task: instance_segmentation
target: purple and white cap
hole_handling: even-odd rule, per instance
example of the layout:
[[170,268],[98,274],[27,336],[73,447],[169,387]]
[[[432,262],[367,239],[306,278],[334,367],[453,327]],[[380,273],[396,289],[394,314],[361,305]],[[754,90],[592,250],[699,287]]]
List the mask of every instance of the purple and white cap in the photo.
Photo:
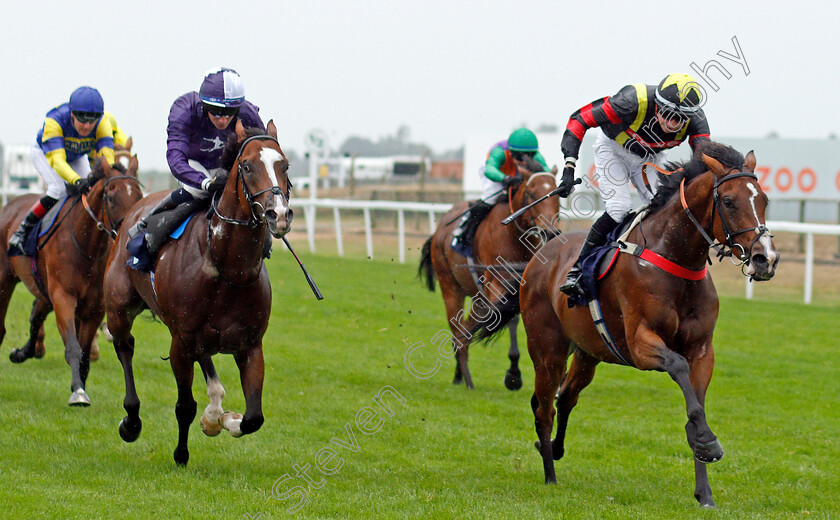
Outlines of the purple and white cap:
[[199,91],[199,97],[205,104],[222,107],[239,107],[244,100],[245,92],[241,77],[235,70],[222,67],[217,67],[206,72]]

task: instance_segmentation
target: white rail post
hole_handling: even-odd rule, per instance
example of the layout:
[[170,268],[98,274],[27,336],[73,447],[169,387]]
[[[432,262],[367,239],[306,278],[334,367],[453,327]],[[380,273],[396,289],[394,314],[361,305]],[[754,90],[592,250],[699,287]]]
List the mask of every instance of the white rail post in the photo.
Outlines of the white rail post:
[[366,207],[363,209],[364,215],[365,230],[367,253],[369,258],[373,260],[373,251],[372,232],[371,219],[370,208]]
[[335,225],[335,229],[337,246],[337,250],[339,257],[344,257],[343,245],[343,241],[341,225],[340,216],[340,211],[338,207],[334,207],[333,210]]
[[429,233],[430,235],[434,234],[434,233],[436,229],[435,225],[436,221],[435,216],[435,212],[430,210],[428,214],[429,218]]
[[310,250],[310,252],[315,253],[315,238],[316,210],[316,206],[312,205],[305,206],[305,211],[307,230],[308,239]]
[[805,283],[804,300],[804,304],[810,304],[812,300],[814,260],[814,238],[813,233],[806,233],[806,248],[805,271],[805,276],[804,285]]
[[750,277],[745,277],[746,283],[745,281],[746,289],[746,299],[750,300],[753,299],[753,293],[754,287],[752,281]]
[[405,227],[404,210],[399,208],[398,213],[398,237],[399,259],[399,263],[405,263],[406,252],[405,251]]

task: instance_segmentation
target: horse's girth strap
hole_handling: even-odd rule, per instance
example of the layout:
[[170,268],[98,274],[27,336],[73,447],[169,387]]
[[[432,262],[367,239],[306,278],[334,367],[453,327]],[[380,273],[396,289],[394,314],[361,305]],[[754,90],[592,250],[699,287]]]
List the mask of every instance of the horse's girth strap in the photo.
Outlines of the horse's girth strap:
[[704,279],[708,272],[706,267],[700,270],[691,270],[683,267],[646,248],[635,244],[623,242],[616,242],[620,252],[633,255],[652,264],[658,268],[668,273],[683,279],[694,281],[698,281]]

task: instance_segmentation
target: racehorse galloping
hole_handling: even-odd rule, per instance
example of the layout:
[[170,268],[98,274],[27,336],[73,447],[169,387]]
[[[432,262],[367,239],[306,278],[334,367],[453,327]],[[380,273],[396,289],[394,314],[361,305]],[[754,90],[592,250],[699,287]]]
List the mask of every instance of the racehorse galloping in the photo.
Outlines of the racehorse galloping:
[[[126,268],[128,232],[120,233],[114,250],[109,259],[105,283],[108,326],[114,338],[114,345],[125,374],[126,390],[124,405],[127,415],[120,423],[119,432],[125,442],[134,442],[141,432],[140,402],[136,392],[132,363],[135,342],[131,332],[133,321],[143,309],[148,308],[166,324],[172,336],[169,359],[179,389],[175,412],[179,427],[179,441],[174,453],[175,462],[184,466],[189,461],[188,432],[196,413],[196,403],[192,394],[194,363],[198,362],[205,376],[210,402],[201,418],[202,431],[209,435],[217,435],[224,427],[235,437],[256,431],[263,423],[261,400],[264,371],[262,339],[268,325],[271,303],[270,281],[262,257],[267,228],[275,238],[283,237],[290,229],[292,213],[288,206],[290,184],[287,176],[288,162],[276,139],[276,126],[270,121],[265,135],[245,130],[237,123],[237,139],[228,143],[221,160],[222,166],[231,171],[224,189],[212,202],[212,216],[195,214],[181,237],[162,246],[152,275]],[[246,404],[245,416],[222,410],[224,392],[211,358],[216,353],[232,354],[238,366]],[[130,211],[123,229],[128,230],[166,194],[160,193],[143,200]]]
[[[530,262],[523,276],[525,281],[518,302],[511,296],[512,305],[502,311],[502,323],[521,308],[528,339],[528,347],[535,369],[535,391],[531,402],[539,439],[537,445],[543,460],[546,483],[556,483],[553,461],[562,458],[567,421],[581,391],[591,382],[598,362],[622,363],[619,356],[638,369],[666,371],[679,386],[685,397],[688,419],[686,426],[687,439],[695,458],[695,497],[704,506],[714,506],[705,464],[720,460],[724,451],[706,421],[704,403],[714,364],[712,338],[720,304],[710,275],[703,276],[712,236],[719,242],[713,247],[741,263],[744,273],[756,281],[773,278],[779,258],[764,220],[767,200],[754,174],[755,156],[751,151],[745,158],[731,148],[715,143],[701,149],[694,159],[684,166],[685,176],[677,195],[655,199],[650,216],[628,236],[628,242],[640,245],[674,263],[673,271],[683,270],[685,277],[674,275],[630,254],[620,254],[600,286],[599,295],[607,330],[613,339],[618,354],[612,352],[596,330],[588,308],[579,306],[569,308],[567,296],[558,290],[577,255],[584,235],[577,235],[566,243],[553,239],[543,252],[549,263]],[[557,407],[557,435],[551,441],[555,396]],[[572,345],[578,346],[566,374],[566,364]]]
[[[433,292],[435,276],[440,286],[452,335],[457,361],[453,383],[464,382],[468,389],[474,388],[468,366],[469,331],[478,323],[476,309],[470,309],[470,315],[463,319],[465,296],[473,297],[474,307],[481,307],[489,313],[485,301],[494,306],[498,297],[506,293],[511,284],[518,285],[518,274],[510,266],[524,265],[542,245],[546,237],[554,237],[558,232],[554,225],[560,211],[557,197],[552,197],[534,206],[508,226],[502,225],[501,220],[517,210],[547,194],[556,188],[555,173],[542,172],[543,168],[534,158],[526,156],[526,168],[518,171],[525,179],[510,196],[510,204],[497,204],[477,229],[473,243],[474,259],[477,265],[472,274],[467,259],[451,249],[452,233],[457,226],[456,218],[468,208],[468,201],[460,202],[442,217],[441,224],[423,246],[419,274],[424,278],[429,289]],[[518,390],[522,384],[518,367],[519,353],[516,338],[517,319],[509,325],[511,343],[509,354],[511,365],[505,377],[505,386],[511,390]],[[475,299],[481,290],[487,299]],[[483,281],[484,288],[477,287],[476,280]],[[504,268],[501,259],[511,265]]]
[[[134,155],[127,169],[121,165],[109,166],[104,159],[97,162],[90,175],[97,180],[87,194],[70,197],[57,214],[56,226],[50,238],[41,240],[42,247],[37,253],[35,261],[25,256],[7,257],[8,240],[39,195],[27,195],[17,198],[0,211],[0,234],[3,238],[0,256],[0,323],[4,322],[11,296],[18,281],[22,281],[35,298],[30,318],[30,338],[24,347],[12,351],[9,358],[18,363],[37,355],[36,348],[43,340],[43,324],[47,315],[55,308],[58,328],[65,346],[65,358],[72,372],[70,405],[90,405],[90,400],[84,389],[89,370],[91,342],[104,317],[102,286],[107,252],[127,210],[142,197],[137,176],[138,161]],[[0,342],[5,335],[5,325],[0,327]]]

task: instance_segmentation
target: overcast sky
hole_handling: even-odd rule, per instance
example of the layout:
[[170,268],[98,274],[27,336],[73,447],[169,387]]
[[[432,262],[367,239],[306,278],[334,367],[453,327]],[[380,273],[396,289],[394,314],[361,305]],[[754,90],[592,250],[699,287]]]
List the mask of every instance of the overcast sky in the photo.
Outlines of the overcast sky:
[[[276,120],[281,145],[302,153],[307,130],[323,128],[336,146],[350,134],[377,138],[393,133],[403,123],[411,128],[411,141],[427,143],[437,152],[460,147],[470,134],[498,132],[500,139],[521,123],[565,125],[572,111],[631,82],[657,83],[670,72],[691,72],[692,61],[702,67],[714,58],[733,76],[727,81],[719,71],[709,72],[720,90],[709,89],[706,110],[714,137],[761,137],[774,130],[783,137],[822,138],[840,131],[837,102],[840,98],[838,8],[836,2],[743,2],[706,0],[694,2],[631,1],[625,2],[495,1],[368,1],[173,1],[106,2],[86,1],[13,2],[5,5],[1,35],[3,111],[0,138],[4,145],[32,142],[47,110],[64,102],[75,88],[86,83],[99,89],[108,108],[133,138],[142,169],[165,169],[166,122],[170,105],[180,94],[198,89],[205,69],[220,65],[237,69],[243,77],[247,98],[259,106],[264,120]],[[716,54],[720,51],[735,55],[732,38],[736,36],[749,70]]]

